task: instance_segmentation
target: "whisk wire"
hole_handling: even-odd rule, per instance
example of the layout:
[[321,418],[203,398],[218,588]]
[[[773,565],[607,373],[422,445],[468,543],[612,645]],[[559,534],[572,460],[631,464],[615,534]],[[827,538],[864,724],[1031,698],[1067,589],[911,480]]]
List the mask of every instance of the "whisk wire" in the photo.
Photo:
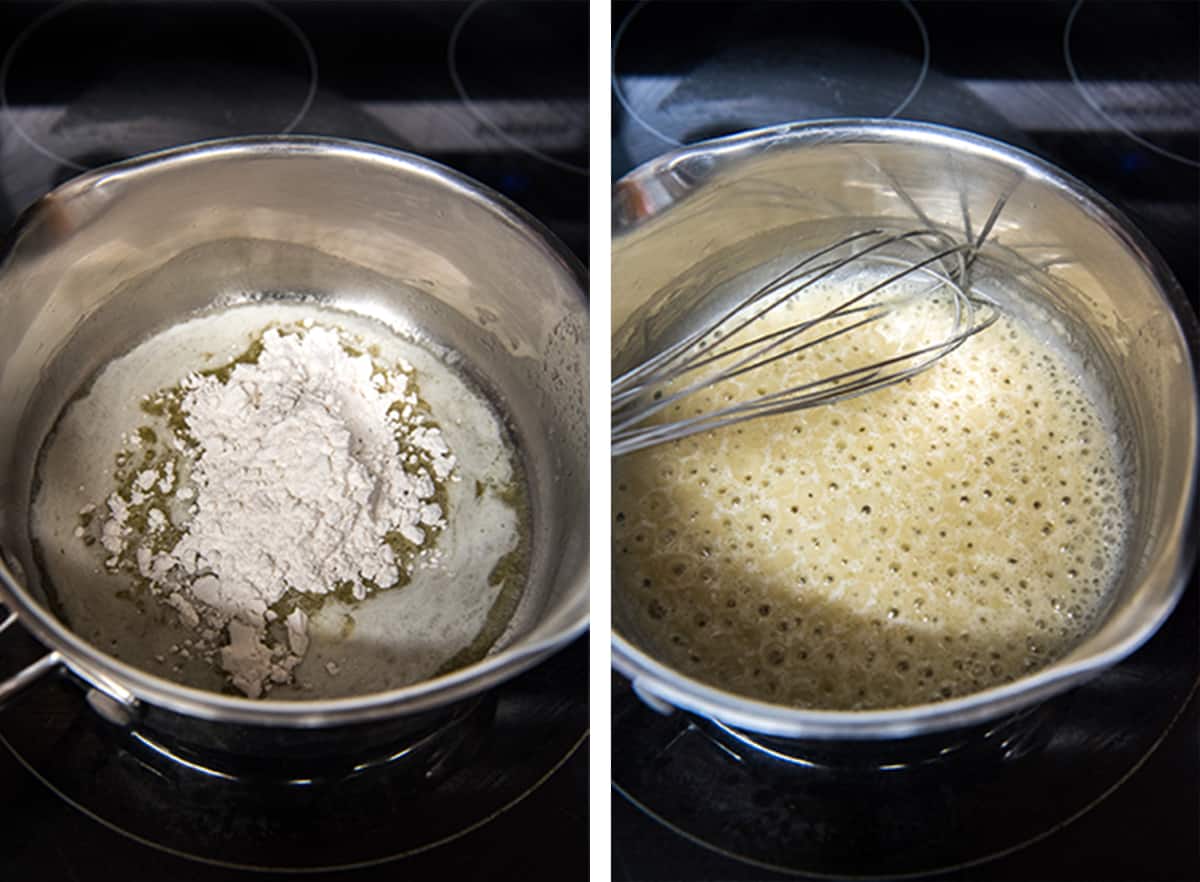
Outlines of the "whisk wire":
[[708,336],[718,327],[749,306],[772,293],[787,282],[788,278],[812,262],[860,239],[879,234],[880,230],[869,230],[853,235],[809,255],[780,274],[745,300],[736,303],[717,318],[629,370],[614,380],[611,387],[615,390],[621,390],[644,374],[650,373],[682,356]]
[[[931,366],[998,319],[993,303],[968,292],[967,275],[980,246],[997,220],[1002,203],[997,204],[977,240],[956,244],[944,232],[922,228],[893,234],[876,228],[855,233],[810,254],[675,343],[621,375],[612,384],[613,456],[743,421],[841,401],[908,379]],[[650,418],[699,391],[800,354],[887,317],[902,306],[942,291],[949,289],[953,315],[949,336],[918,348],[717,409],[661,423],[647,423]],[[862,262],[896,266],[900,269],[818,315],[712,352],[724,340],[732,340],[773,311],[821,281]],[[913,275],[929,275],[933,280],[928,288],[888,300],[866,301]],[[667,387],[688,375],[728,360],[734,361],[714,376],[702,376],[679,389],[667,392]],[[932,253],[918,260],[895,257],[885,250],[902,243],[928,249]],[[808,331],[845,320],[811,340],[797,341]],[[992,314],[979,317],[981,307],[988,307]],[[830,258],[849,249],[851,254]]]
[[[755,417],[775,415],[846,400],[885,383],[889,385],[914,376],[961,345],[972,336],[995,322],[999,317],[998,312],[986,317],[979,326],[974,325],[974,311],[980,302],[968,297],[966,301],[967,316],[964,329],[948,339],[865,366],[795,386],[705,414],[647,428],[639,433],[636,439],[620,439],[613,447],[620,454],[665,441],[716,429]],[[883,369],[923,355],[932,357],[879,380]],[[839,383],[857,376],[853,383],[843,385],[834,395],[810,390]]]

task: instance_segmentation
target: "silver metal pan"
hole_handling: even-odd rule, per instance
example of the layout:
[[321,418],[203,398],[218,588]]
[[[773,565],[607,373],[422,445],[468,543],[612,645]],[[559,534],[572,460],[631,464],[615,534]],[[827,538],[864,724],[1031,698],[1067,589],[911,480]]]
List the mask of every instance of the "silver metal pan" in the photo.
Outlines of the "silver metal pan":
[[864,740],[907,737],[989,721],[1063,691],[1123,659],[1151,636],[1176,605],[1197,549],[1190,528],[1197,469],[1198,408],[1194,355],[1200,342],[1195,319],[1170,271],[1143,236],[1096,192],[1035,156],[994,140],[939,126],[894,121],[843,120],[779,126],[699,143],[657,158],[619,180],[614,195],[613,294],[614,357],[637,362],[661,306],[670,301],[675,314],[686,314],[689,291],[698,296],[776,256],[780,239],[806,232],[895,224],[929,224],[963,239],[983,229],[995,205],[1004,203],[999,220],[979,259],[996,283],[1016,286],[1067,331],[1115,401],[1121,445],[1132,461],[1134,479],[1131,547],[1106,614],[1086,639],[1055,662],[1020,679],[952,700],[894,709],[847,712],[819,711],[747,699],[686,676],[655,658],[635,637],[618,584],[613,586],[614,664],[646,699],[661,710],[676,707],[746,730],[788,738]]
[[[0,703],[51,670],[68,670],[88,688],[94,705],[115,721],[207,730],[206,740],[229,747],[253,730],[284,746],[304,733],[420,717],[476,695],[542,660],[586,628],[588,580],[587,387],[587,311],[581,267],[542,227],[501,197],[454,172],[418,157],[370,145],[332,139],[280,137],[217,141],[174,149],[89,172],[47,194],[23,214],[5,243],[0,271],[0,603],[48,649],[40,661],[0,682]],[[147,664],[130,664],[86,637],[86,622],[66,623],[55,613],[54,594],[90,590],[83,577],[52,585],[34,552],[29,521],[40,452],[64,408],[106,364],[162,330],[218,307],[263,298],[286,305],[294,299],[364,319],[450,352],[456,372],[494,407],[524,468],[531,517],[529,574],[516,613],[488,656],[462,669],[410,683],[396,673],[407,637],[402,613],[380,605],[368,613],[375,625],[350,634],[344,651],[363,658],[350,690],[257,701],[176,682]],[[447,603],[455,602],[455,585],[445,585]]]

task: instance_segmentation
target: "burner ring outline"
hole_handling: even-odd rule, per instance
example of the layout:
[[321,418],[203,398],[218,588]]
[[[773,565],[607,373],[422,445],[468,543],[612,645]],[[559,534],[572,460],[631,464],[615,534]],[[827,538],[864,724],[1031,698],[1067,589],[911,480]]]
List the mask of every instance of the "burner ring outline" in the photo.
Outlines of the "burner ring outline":
[[[68,0],[44,13],[25,28],[12,43],[0,64],[0,116],[6,119],[14,132],[30,147],[41,155],[55,162],[78,171],[87,171],[89,167],[63,156],[43,145],[20,125],[11,108],[8,98],[8,83],[13,61],[20,49],[37,30],[63,14],[90,1],[88,0]],[[294,20],[264,0],[239,0],[265,13],[286,29],[299,43],[304,53],[309,73],[308,89],[299,109],[278,135],[293,132],[309,111],[316,97],[319,74],[316,53],[310,41]]]
[[[617,72],[617,52],[627,29],[637,14],[653,0],[640,0],[621,23],[614,34],[610,54],[610,82],[613,95],[626,113],[646,130],[672,148],[683,147],[685,143],[663,132],[651,124],[635,110],[620,84]],[[911,103],[922,87],[930,69],[931,46],[927,29],[922,18],[910,0],[898,0],[912,17],[917,27],[922,45],[922,64],[917,76],[907,94],[885,118],[890,119],[895,118]]]
[[1068,15],[1063,34],[1063,47],[1064,59],[1073,84],[1086,103],[1116,129],[1142,147],[1158,155],[1200,169],[1200,161],[1182,155],[1157,145],[1142,137],[1110,115],[1094,97],[1084,87],[1073,58],[1071,44],[1072,33],[1078,13],[1084,4],[1084,0],[1077,0]]
[[537,149],[510,135],[479,110],[463,83],[457,64],[458,46],[462,32],[470,18],[490,0],[473,0],[456,22],[451,32],[447,49],[447,61],[449,74],[455,91],[467,110],[478,122],[511,147],[566,172],[586,176],[590,173],[588,168],[552,156]]

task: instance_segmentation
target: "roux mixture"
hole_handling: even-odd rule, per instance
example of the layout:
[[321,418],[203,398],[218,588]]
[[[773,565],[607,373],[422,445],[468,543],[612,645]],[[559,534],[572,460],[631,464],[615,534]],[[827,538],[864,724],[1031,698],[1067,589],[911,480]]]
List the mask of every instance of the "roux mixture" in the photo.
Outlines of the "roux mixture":
[[[830,406],[753,421],[638,452],[614,461],[614,547],[618,611],[628,637],[682,672],[734,692],[779,703],[825,709],[859,709],[903,706],[950,698],[1015,679],[1062,656],[1086,634],[1104,610],[1121,561],[1129,517],[1123,480],[1104,406],[1087,391],[1065,357],[1007,315],[934,367],[899,385]],[[876,325],[681,401],[667,417],[750,397],[907,349],[946,325],[946,305],[926,300]],[[845,297],[845,292],[824,289],[766,319],[779,327]]]

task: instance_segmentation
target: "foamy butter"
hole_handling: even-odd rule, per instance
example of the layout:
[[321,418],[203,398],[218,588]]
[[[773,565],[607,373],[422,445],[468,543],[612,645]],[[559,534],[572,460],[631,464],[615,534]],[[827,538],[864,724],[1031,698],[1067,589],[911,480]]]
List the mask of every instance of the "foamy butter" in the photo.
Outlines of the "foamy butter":
[[[723,688],[774,702],[826,709],[884,708],[947,699],[1015,679],[1060,657],[1085,636],[1105,609],[1126,543],[1130,512],[1106,406],[1089,393],[1064,356],[1008,315],[935,366],[905,383],[837,404],[745,423],[639,452],[614,462],[614,554],[620,603],[630,636],[672,667]],[[872,327],[683,400],[668,417],[747,398],[913,348],[913,342],[946,329],[947,306],[925,300]],[[826,289],[766,319],[779,327],[845,298],[845,292]]]

